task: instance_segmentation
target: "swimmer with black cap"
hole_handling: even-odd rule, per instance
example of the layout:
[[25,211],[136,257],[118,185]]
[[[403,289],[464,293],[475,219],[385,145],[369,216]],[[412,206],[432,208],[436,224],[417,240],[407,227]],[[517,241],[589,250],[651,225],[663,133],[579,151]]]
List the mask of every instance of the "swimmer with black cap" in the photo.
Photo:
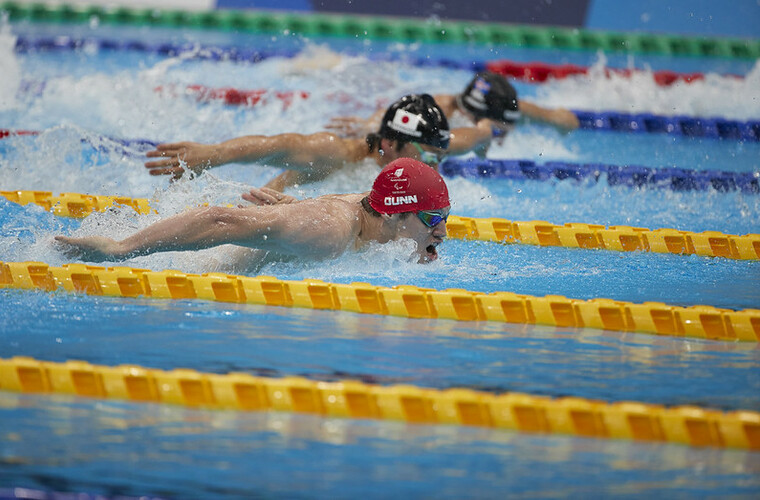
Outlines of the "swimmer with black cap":
[[284,173],[267,183],[266,187],[280,191],[289,186],[317,181],[348,164],[361,162],[367,159],[372,160],[382,167],[397,158],[406,157],[423,161],[434,167],[443,158],[448,149],[450,132],[446,116],[431,96],[424,94],[416,95],[406,95],[389,106],[380,125],[364,138],[345,138],[329,132],[321,132],[307,135],[292,133],[286,133],[272,136],[254,135],[241,137],[216,144],[205,144],[186,142],[158,145],[156,150],[148,152],[146,156],[157,159],[144,163],[152,175],[172,175],[176,178],[182,176],[187,169],[197,175],[207,169],[234,162],[254,162],[287,169]]
[[[545,108],[524,100],[519,100],[515,89],[504,76],[490,72],[483,72],[475,75],[467,85],[461,94],[455,95],[443,94],[435,95],[435,101],[456,128],[452,130],[449,155],[460,155],[472,151],[484,156],[494,136],[503,136],[512,130],[518,121],[525,118],[546,123],[564,130],[578,129],[579,123],[577,116],[567,109],[553,109]],[[348,137],[364,134],[364,130],[374,128],[379,119],[380,110],[367,120],[354,117],[341,117],[331,120],[327,128]]]
[[[230,244],[241,247],[248,262],[239,264],[239,268],[252,268],[264,259],[276,260],[293,259],[323,260],[336,257],[347,251],[358,251],[371,242],[385,243],[402,239],[412,239],[416,244],[416,251],[412,258],[420,264],[438,259],[437,246],[446,238],[446,221],[451,207],[445,182],[438,172],[425,163],[409,158],[401,158],[388,163],[375,179],[370,193],[329,195],[299,201],[289,196],[280,196],[275,203],[261,202],[245,207],[201,207],[161,220],[120,241],[101,236],[75,237],[57,236],[56,240],[66,256],[92,262],[116,261],[159,252],[196,250]],[[247,193],[249,201],[256,201]]]

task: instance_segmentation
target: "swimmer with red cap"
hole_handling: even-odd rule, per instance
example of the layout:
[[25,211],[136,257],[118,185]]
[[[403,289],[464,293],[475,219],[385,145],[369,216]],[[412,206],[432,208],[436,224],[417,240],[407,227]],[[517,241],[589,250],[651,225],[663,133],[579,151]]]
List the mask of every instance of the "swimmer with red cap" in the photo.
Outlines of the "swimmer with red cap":
[[450,204],[447,186],[439,173],[425,163],[409,158],[399,158],[385,166],[375,180],[370,193],[330,195],[300,201],[273,190],[254,190],[243,197],[256,204],[245,207],[203,207],[194,209],[157,222],[120,241],[101,236],[74,237],[56,236],[58,244],[67,256],[93,262],[121,260],[157,252],[197,250],[229,244],[241,247],[240,261],[235,268],[251,269],[267,260],[298,259],[322,260],[335,257],[347,251],[358,251],[370,242],[385,243],[402,239],[412,239],[417,245],[414,260],[423,263],[438,259],[437,247],[446,237],[446,221],[449,214]]

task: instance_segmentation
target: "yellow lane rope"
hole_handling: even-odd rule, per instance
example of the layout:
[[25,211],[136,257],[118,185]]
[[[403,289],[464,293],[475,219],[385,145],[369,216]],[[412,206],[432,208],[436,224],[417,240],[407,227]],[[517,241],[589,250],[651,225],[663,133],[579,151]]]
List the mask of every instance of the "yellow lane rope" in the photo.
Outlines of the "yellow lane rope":
[[760,338],[760,310],[750,309],[736,311],[701,305],[682,307],[657,302],[633,303],[601,298],[586,300],[571,299],[556,295],[537,297],[506,292],[483,293],[457,289],[438,290],[401,285],[390,288],[363,283],[334,284],[314,279],[299,281],[281,280],[268,276],[248,277],[217,273],[187,274],[175,270],[155,271],[125,267],[105,267],[80,264],[66,264],[57,268],[40,262],[0,262],[0,288],[37,289],[52,291],[61,288],[70,292],[122,297],[144,297],[174,299],[193,299],[330,310],[405,317],[550,325],[560,327],[590,328],[717,340],[758,342]]
[[199,408],[252,411],[270,410],[309,413],[329,417],[393,420],[419,424],[440,424],[490,427],[525,432],[677,443],[688,445],[760,450],[760,413],[742,410],[727,412],[691,406],[670,407],[636,402],[607,402],[570,397],[556,399],[519,393],[494,394],[462,388],[439,390],[406,385],[386,386],[372,385],[356,381],[321,382],[298,377],[274,378],[257,377],[243,373],[214,374],[185,369],[166,371],[131,365],[101,366],[73,360],[62,363],[40,361],[26,357],[0,358],[0,390],[28,393],[60,393],[86,397],[173,404]]
[[[717,257],[744,260],[760,260],[760,234],[732,235],[716,231],[707,231],[699,233],[664,228],[652,230],[644,228],[627,226],[610,226],[582,223],[569,223],[558,225],[543,221],[513,221],[497,218],[475,218],[451,216],[447,224],[449,238],[544,246],[558,246],[570,248],[601,249],[620,251],[636,251]],[[0,191],[1,195],[14,202],[21,204],[35,203],[59,216],[84,217],[95,211],[105,211],[108,207],[118,204],[130,206],[142,215],[152,211],[148,199],[63,193],[56,195],[46,191]]]

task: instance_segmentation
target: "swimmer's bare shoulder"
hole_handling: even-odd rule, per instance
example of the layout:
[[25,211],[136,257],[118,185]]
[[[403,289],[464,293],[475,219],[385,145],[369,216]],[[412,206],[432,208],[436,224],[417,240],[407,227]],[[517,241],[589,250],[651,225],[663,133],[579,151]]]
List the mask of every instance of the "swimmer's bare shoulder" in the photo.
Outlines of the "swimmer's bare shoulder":
[[277,205],[280,220],[286,221],[278,232],[286,237],[278,239],[287,242],[288,249],[278,245],[277,251],[294,255],[321,258],[337,256],[350,248],[356,247],[361,231],[361,200],[364,195],[356,194],[331,195],[307,199],[287,204]]

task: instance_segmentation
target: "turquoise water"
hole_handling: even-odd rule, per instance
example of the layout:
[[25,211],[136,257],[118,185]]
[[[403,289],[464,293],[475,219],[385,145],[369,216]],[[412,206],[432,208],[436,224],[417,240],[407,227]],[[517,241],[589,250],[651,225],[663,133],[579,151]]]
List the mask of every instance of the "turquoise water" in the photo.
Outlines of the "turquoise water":
[[[42,136],[0,140],[0,190],[35,189],[155,198],[159,216],[139,216],[123,208],[77,220],[57,218],[34,206],[22,207],[0,198],[0,260],[39,260],[56,266],[69,261],[51,245],[54,234],[105,234],[117,238],[196,203],[237,203],[245,186],[263,184],[278,172],[263,165],[222,167],[198,179],[173,183],[146,175],[139,149],[123,147],[107,138],[216,141],[244,134],[320,130],[332,115],[371,112],[376,103],[410,91],[457,92],[470,77],[466,71],[416,68],[400,62],[377,63],[360,54],[428,55],[459,60],[496,58],[744,74],[741,82],[713,75],[708,81],[666,90],[643,79],[627,83],[598,76],[534,86],[518,83],[519,94],[550,106],[750,119],[760,117],[759,73],[752,61],[681,58],[608,56],[605,64],[597,53],[536,51],[484,47],[294,39],[135,28],[22,25],[9,27],[0,39],[58,33],[116,38],[303,50],[325,60],[325,44],[346,55],[337,67],[301,71],[292,60],[277,58],[258,64],[168,59],[124,50],[16,54],[0,42],[0,63],[8,70],[0,103],[0,127],[42,130]],[[676,497],[756,497],[760,491],[760,454],[669,445],[530,435],[490,430],[337,419],[275,413],[209,412],[164,406],[0,393],[0,485],[118,495],[151,495],[169,498],[346,498],[429,497],[460,498],[632,496]],[[352,378],[379,384],[405,383],[434,388],[467,387],[484,390],[734,409],[760,410],[760,353],[757,346],[614,332],[506,324],[424,320],[204,302],[106,298],[0,289],[0,358],[22,355],[53,361],[76,359],[107,365],[127,363],[165,369],[180,367],[215,373],[242,371],[265,376],[299,375],[321,380]],[[759,262],[447,241],[437,262],[424,267],[407,262],[405,242],[318,264],[274,264],[255,272],[284,278],[464,289],[587,298],[604,297],[635,302],[652,300],[679,305],[705,304],[733,309],[760,308]],[[568,181],[549,182],[447,178],[456,215],[718,231],[734,234],[760,233],[760,195],[737,192],[677,192]],[[489,151],[490,157],[760,172],[759,143],[581,131],[565,134],[533,124],[519,129]],[[196,84],[245,88],[304,89],[312,96],[285,109],[277,102],[246,110],[157,95],[154,86]],[[226,271],[223,249],[193,253],[169,253],[126,261],[128,266],[196,272]],[[366,164],[339,172],[321,183],[290,190],[296,196],[366,190],[378,167]],[[45,82],[42,92],[30,92],[28,82]]]
[[[198,411],[166,406],[0,393],[4,438],[0,482],[59,491],[86,491],[107,494],[150,494],[176,498],[251,498],[281,496],[292,498],[419,497],[476,498],[530,497],[648,495],[682,498],[707,495],[750,497],[759,490],[760,455],[733,450],[695,449],[682,446],[529,435],[488,430],[353,420],[321,419],[305,415]],[[320,380],[351,378],[379,384],[406,383],[439,388],[467,386],[488,391],[516,391],[554,396],[571,395],[608,400],[635,400],[655,403],[704,405],[724,409],[758,409],[757,346],[616,333],[528,326],[420,320],[187,301],[127,300],[5,290],[3,313],[2,355],[22,354],[50,360],[82,359],[103,364],[133,363],[160,368],[190,367],[212,372],[243,371],[264,376],[298,375]]]

